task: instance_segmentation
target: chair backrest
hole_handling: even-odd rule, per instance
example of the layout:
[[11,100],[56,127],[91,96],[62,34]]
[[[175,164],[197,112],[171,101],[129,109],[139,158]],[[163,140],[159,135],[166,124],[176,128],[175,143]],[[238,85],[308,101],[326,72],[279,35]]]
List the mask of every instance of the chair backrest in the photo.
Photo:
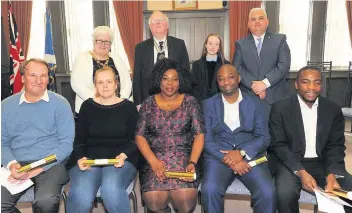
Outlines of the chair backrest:
[[322,72],[323,76],[323,95],[328,98],[329,98],[330,90],[330,83],[332,68],[332,61],[326,62],[319,62],[307,61],[307,65],[315,67]]

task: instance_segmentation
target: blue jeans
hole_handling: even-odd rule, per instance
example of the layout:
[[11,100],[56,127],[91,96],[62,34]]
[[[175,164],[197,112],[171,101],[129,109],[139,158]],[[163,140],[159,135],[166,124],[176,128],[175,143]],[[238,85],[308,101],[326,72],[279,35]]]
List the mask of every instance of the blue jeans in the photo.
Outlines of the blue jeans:
[[93,167],[89,170],[84,171],[80,171],[77,165],[70,170],[70,187],[67,202],[67,212],[72,213],[86,213],[90,212],[94,200],[97,192],[100,186],[100,189],[101,198],[107,211],[109,212],[130,213],[130,207],[129,196],[126,191],[127,188],[136,176],[136,168],[129,162],[125,161],[124,166],[120,168],[117,168],[113,166],[97,167]]

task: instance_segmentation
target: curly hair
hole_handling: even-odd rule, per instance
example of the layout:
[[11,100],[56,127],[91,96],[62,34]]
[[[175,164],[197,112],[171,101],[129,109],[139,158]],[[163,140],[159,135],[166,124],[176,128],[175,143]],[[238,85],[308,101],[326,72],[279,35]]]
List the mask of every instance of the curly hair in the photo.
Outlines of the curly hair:
[[162,78],[165,72],[171,69],[173,69],[177,71],[179,82],[179,87],[178,91],[180,94],[185,93],[190,93],[192,89],[191,82],[191,76],[189,71],[184,67],[175,61],[167,58],[166,58],[159,60],[154,66],[150,77],[151,83],[150,89],[149,90],[149,94],[152,95],[157,94],[161,92],[160,86],[161,84]]

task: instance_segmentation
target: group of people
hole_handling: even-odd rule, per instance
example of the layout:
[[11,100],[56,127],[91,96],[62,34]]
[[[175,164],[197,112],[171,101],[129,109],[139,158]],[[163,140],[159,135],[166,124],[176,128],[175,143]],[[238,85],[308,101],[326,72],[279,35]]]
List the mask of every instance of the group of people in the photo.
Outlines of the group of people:
[[[168,18],[157,10],[150,16],[149,25],[153,37],[138,44],[135,51],[135,61],[132,82],[124,61],[109,51],[114,37],[111,30],[105,26],[96,27],[93,34],[94,49],[76,56],[71,78],[71,84],[76,96],[74,117],[68,102],[60,95],[47,91],[49,66],[44,60],[32,59],[23,62],[20,68],[25,90],[2,101],[1,133],[2,165],[10,171],[9,182],[22,182],[30,178],[34,183],[35,199],[33,203],[33,212],[58,212],[61,189],[70,179],[67,206],[67,213],[90,212],[96,194],[99,188],[107,212],[130,212],[127,189],[139,170],[142,198],[149,211],[158,213],[171,212],[169,201],[178,213],[194,212],[200,181],[202,194],[202,204],[206,213],[224,213],[224,198],[226,190],[236,177],[250,190],[254,212],[259,213],[299,213],[298,202],[301,188],[311,193],[320,186],[329,192],[336,188],[352,190],[352,179],[345,169],[344,118],[338,105],[320,95],[322,78],[321,74],[315,67],[304,67],[298,72],[295,84],[297,93],[288,97],[287,73],[290,67],[290,52],[285,35],[266,32],[269,22],[263,9],[255,8],[250,11],[248,25],[251,34],[237,42],[232,66],[224,57],[222,40],[217,34],[211,34],[206,38],[200,59],[194,62],[190,72],[188,54],[184,41],[168,35]],[[13,195],[2,185],[1,190],[1,212],[17,212],[16,203],[25,191]],[[18,169],[27,164],[43,158],[55,153],[58,161],[20,174]],[[203,177],[195,180],[187,178],[167,178],[165,171],[195,172],[200,175],[200,169]],[[83,163],[86,159],[117,159],[117,163],[110,166],[90,166]],[[252,167],[247,163],[267,155],[269,162]],[[128,100],[132,92],[133,102]]]

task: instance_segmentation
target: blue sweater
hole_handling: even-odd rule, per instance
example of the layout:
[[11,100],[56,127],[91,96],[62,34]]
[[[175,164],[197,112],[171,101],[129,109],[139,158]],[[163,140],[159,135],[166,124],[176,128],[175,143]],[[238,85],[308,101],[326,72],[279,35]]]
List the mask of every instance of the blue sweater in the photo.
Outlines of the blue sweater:
[[74,122],[71,108],[67,100],[63,97],[55,93],[48,91],[49,103],[43,100],[33,103],[28,103],[24,102],[19,105],[20,98],[22,93],[16,94],[2,101],[1,106],[1,163],[6,167],[9,162],[13,160],[20,162],[29,162],[39,160],[51,154],[56,154],[58,162],[47,165],[43,167],[45,171],[57,164],[65,160],[72,152],[74,136]]

